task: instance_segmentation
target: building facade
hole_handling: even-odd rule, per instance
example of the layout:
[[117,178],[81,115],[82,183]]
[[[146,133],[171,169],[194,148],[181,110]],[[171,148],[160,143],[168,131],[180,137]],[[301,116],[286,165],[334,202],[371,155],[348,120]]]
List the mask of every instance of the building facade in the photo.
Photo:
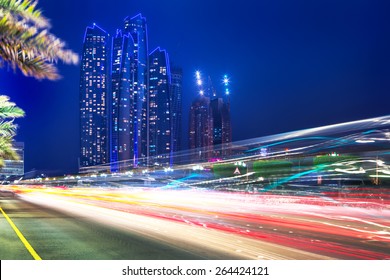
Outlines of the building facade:
[[81,63],[80,82],[80,155],[79,167],[83,168],[109,163],[109,149],[108,142],[109,138],[108,123],[108,108],[107,99],[109,95],[109,65],[111,40],[109,34],[95,24],[91,27],[87,27],[84,39]]

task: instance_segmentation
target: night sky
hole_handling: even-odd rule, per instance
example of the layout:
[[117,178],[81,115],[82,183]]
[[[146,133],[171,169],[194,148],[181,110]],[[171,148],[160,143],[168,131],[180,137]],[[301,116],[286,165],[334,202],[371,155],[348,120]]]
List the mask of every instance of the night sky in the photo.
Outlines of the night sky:
[[[71,49],[80,54],[85,28],[94,22],[111,34],[122,27],[124,17],[142,13],[147,19],[150,51],[159,46],[167,50],[173,64],[181,66],[184,72],[183,119],[186,139],[189,105],[196,95],[194,72],[198,70],[211,77],[217,90],[222,91],[221,77],[227,73],[231,78],[231,102],[233,137],[234,141],[336,123],[386,115],[390,113],[390,1],[361,0],[293,0],[168,0],[164,1],[158,0],[72,0],[64,1],[40,0],[38,6],[51,21],[53,33],[65,41]],[[16,139],[25,142],[25,169],[51,170],[62,174],[76,172],[79,149],[79,80],[80,66],[59,65],[62,80],[56,82],[35,80],[6,69],[0,69],[0,93],[8,96],[26,111],[26,118],[16,121],[20,125]]]

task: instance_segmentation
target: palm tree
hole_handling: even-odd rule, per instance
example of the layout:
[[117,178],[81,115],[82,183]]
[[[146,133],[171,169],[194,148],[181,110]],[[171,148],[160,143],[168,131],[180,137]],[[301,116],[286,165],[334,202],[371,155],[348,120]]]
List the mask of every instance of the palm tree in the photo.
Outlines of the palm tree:
[[12,140],[16,133],[17,126],[13,122],[15,118],[19,118],[24,116],[24,111],[16,106],[15,103],[9,101],[9,98],[6,96],[0,95],[0,167],[4,167],[4,159],[8,159],[17,160],[18,156],[14,150],[12,146]]
[[[69,64],[78,64],[78,56],[70,50],[65,48],[65,43],[49,32],[50,27],[49,20],[44,17],[39,10],[36,9],[37,1],[23,0],[0,0],[0,67],[7,65],[11,66],[14,70],[18,67],[25,76],[30,76],[40,79],[46,79],[55,80],[59,78],[58,70],[54,63],[60,60]],[[12,140],[15,135],[17,125],[14,124],[14,118],[24,117],[24,112],[13,103],[9,101],[7,96],[0,95],[0,167],[4,166],[4,159],[19,159],[12,146]]]
[[47,79],[54,80],[60,78],[54,62],[60,60],[66,63],[73,64],[77,64],[78,60],[78,56],[70,50],[65,48],[65,43],[49,32],[50,26],[49,22],[36,7],[37,1],[23,0],[0,0],[0,66],[9,65],[14,69],[19,68],[24,75],[34,77],[38,79]]

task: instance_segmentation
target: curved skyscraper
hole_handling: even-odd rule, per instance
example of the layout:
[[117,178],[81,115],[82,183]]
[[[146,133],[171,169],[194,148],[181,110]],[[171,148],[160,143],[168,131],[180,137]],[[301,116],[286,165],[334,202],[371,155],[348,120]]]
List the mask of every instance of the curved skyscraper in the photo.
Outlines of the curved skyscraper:
[[133,96],[133,102],[132,106],[134,110],[133,123],[133,129],[134,141],[133,145],[134,153],[133,158],[135,166],[146,163],[145,158],[147,157],[148,131],[148,102],[147,98],[148,82],[148,42],[146,18],[139,14],[133,17],[127,17],[124,21],[124,32],[129,34],[132,38],[134,47],[132,56],[131,69],[132,80],[131,93]]
[[111,117],[110,121],[111,127],[110,147],[111,155],[110,159],[111,165],[111,171],[116,172],[124,168],[128,167],[130,160],[134,154],[134,131],[133,125],[134,113],[133,102],[134,104],[134,93],[132,89],[133,79],[132,71],[131,67],[132,63],[132,56],[134,48],[134,43],[132,37],[128,35],[123,35],[121,31],[117,29],[117,33],[113,41],[112,53],[111,92]]

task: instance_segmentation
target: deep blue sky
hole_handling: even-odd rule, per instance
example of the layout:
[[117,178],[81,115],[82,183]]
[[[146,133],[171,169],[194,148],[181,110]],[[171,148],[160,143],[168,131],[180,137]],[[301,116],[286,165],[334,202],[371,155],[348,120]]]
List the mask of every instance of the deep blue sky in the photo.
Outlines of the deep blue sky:
[[[233,141],[312,127],[385,115],[390,113],[390,32],[389,1],[365,0],[241,0],[165,0],[72,0],[64,1],[40,0],[38,5],[46,16],[51,19],[53,33],[67,42],[69,47],[80,54],[85,27],[95,22],[111,34],[122,27],[123,18],[141,13],[147,18],[150,51],[159,46],[167,50],[172,61],[184,69],[184,122],[187,129],[189,104],[195,98],[194,71],[199,70],[211,76],[217,89],[222,75],[226,73],[231,76]],[[79,107],[79,66],[59,65],[63,79],[57,82],[38,81],[4,69],[0,70],[0,93],[10,96],[26,113],[26,118],[17,121],[20,126],[17,139],[25,142],[25,159],[26,171],[33,169],[56,170],[65,173],[76,172],[79,147],[78,111]]]

